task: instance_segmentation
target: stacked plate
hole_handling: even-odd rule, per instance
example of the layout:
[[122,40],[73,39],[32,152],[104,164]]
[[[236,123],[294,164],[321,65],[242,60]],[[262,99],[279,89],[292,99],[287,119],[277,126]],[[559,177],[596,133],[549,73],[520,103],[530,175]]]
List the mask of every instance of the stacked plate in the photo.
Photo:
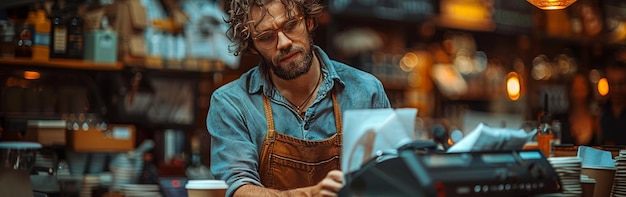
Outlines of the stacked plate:
[[66,157],[70,172],[73,175],[81,175],[85,174],[86,167],[88,162],[88,153],[71,151],[72,150],[67,150],[66,153]]
[[98,173],[100,180],[100,182],[101,186],[109,188],[111,187],[113,178],[112,173],[108,172]]
[[559,176],[561,181],[561,187],[563,191],[558,196],[582,196],[581,177],[581,158],[575,157],[555,157],[547,158]]
[[138,176],[135,167],[131,165],[117,165],[119,166],[111,167],[110,169],[112,176],[111,188],[115,191],[121,191],[124,184],[133,184],[137,182]]
[[153,184],[123,184],[121,187],[121,191],[124,195],[126,197],[161,197],[162,195],[160,191],[159,185]]
[[56,167],[56,161],[57,159],[55,154],[53,153],[38,151],[36,155],[35,163],[34,166],[42,168],[46,168],[54,170]]
[[615,157],[616,165],[617,171],[616,169],[615,176],[613,186],[612,193],[614,197],[626,197],[626,150],[620,150],[619,155]]
[[84,175],[83,178],[80,191],[80,197],[91,197],[92,195],[92,189],[96,187],[100,186],[100,177],[96,175]]
[[121,191],[122,185],[127,184],[136,184],[141,174],[143,168],[141,159],[135,158],[125,153],[116,155],[111,163],[109,168],[111,172],[112,176],[112,181],[111,186],[114,191]]

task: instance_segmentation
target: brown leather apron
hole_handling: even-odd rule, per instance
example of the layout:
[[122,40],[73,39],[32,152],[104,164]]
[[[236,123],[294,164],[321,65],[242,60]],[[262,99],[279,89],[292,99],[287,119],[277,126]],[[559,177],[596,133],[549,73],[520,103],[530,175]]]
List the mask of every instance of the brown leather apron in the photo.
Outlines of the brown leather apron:
[[333,102],[333,108],[337,132],[329,138],[322,140],[304,140],[292,137],[275,131],[273,117],[269,99],[264,95],[264,106],[268,127],[268,131],[265,137],[260,157],[259,172],[262,184],[267,188],[271,188],[279,190],[286,190],[310,186],[314,185],[323,180],[330,170],[340,169],[340,161],[342,141],[341,114],[339,106],[334,94],[331,94]]

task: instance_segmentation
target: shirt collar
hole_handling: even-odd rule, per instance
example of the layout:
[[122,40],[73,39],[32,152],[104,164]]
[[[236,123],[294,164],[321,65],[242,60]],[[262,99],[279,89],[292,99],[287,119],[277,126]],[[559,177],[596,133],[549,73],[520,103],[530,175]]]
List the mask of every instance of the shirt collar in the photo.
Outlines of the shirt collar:
[[[260,68],[264,65],[264,61],[260,61],[254,69],[250,71],[251,77],[249,83],[249,87],[248,93],[253,94],[261,90],[265,91],[265,95],[271,96],[273,92],[273,85],[269,81],[269,76],[266,70]],[[330,78],[330,82],[335,82],[343,86],[345,85],[337,73],[334,67],[334,63],[321,48],[314,44],[313,50],[319,60],[322,67],[322,72],[328,76],[324,79],[327,83]]]

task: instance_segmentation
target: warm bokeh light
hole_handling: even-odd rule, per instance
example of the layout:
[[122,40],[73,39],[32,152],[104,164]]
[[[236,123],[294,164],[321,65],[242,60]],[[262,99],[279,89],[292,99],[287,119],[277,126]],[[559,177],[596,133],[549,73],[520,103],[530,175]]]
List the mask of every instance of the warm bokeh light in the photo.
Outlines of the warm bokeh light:
[[546,80],[550,79],[552,75],[552,71],[550,63],[546,62],[542,62],[542,63],[536,65],[532,67],[531,72],[531,76],[536,80]]
[[470,74],[472,74],[474,66],[474,62],[473,61],[465,49],[463,49],[458,52],[456,57],[455,57],[453,62],[456,68],[460,73],[465,75]]
[[405,54],[400,61],[400,67],[403,71],[408,72],[412,71],[418,64],[419,62],[419,58],[416,54],[412,52],[409,52]]
[[590,82],[594,84],[598,83],[601,78],[602,78],[601,75],[600,71],[599,71],[596,69],[592,69],[589,74],[589,78]]
[[601,96],[606,96],[609,92],[610,91],[609,89],[608,82],[606,78],[601,78],[598,82],[597,86],[598,92]]
[[566,8],[575,2],[577,1],[575,0],[526,0],[535,6],[541,9],[546,10],[553,10],[564,9]]
[[551,78],[552,74],[552,64],[548,57],[544,54],[540,54],[535,57],[532,62],[532,66],[531,68],[530,75],[533,79],[538,80],[547,80]]
[[32,80],[37,79],[41,78],[40,77],[40,73],[39,73],[35,71],[24,71],[24,79]]
[[519,77],[517,73],[515,72],[510,72],[507,77],[506,85],[507,89],[507,93],[510,99],[515,101],[519,99],[521,94],[521,85]]
[[[440,14],[438,20],[438,24],[444,26],[482,31],[490,31],[495,29],[495,24],[492,19],[493,11],[491,4],[483,0],[448,0],[444,1],[438,1]],[[485,6],[486,2],[489,6]]]
[[491,10],[486,6],[484,6],[484,1],[478,0],[449,0],[447,1],[441,1],[440,7],[441,13],[444,16],[466,21],[475,21],[479,20],[481,21],[486,19],[490,19],[492,14]]

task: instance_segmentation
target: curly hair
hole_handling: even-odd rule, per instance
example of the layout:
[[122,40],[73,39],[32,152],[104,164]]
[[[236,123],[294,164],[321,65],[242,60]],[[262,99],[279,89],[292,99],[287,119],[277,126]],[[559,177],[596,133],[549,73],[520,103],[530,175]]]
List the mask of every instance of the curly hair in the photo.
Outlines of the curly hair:
[[[264,10],[263,15],[267,14],[265,7],[265,5],[272,1],[280,1],[289,10],[296,10],[303,14],[306,19],[312,19],[316,23],[315,19],[319,16],[323,9],[323,7],[319,2],[319,0],[228,0],[226,6],[226,8],[229,18],[224,20],[230,25],[226,33],[227,37],[233,42],[229,47],[230,52],[233,52],[235,56],[242,54],[251,54],[253,45],[251,37],[251,27],[258,25],[260,21],[253,21],[250,15],[252,8],[256,6]],[[294,13],[289,12],[288,15],[289,16]]]

